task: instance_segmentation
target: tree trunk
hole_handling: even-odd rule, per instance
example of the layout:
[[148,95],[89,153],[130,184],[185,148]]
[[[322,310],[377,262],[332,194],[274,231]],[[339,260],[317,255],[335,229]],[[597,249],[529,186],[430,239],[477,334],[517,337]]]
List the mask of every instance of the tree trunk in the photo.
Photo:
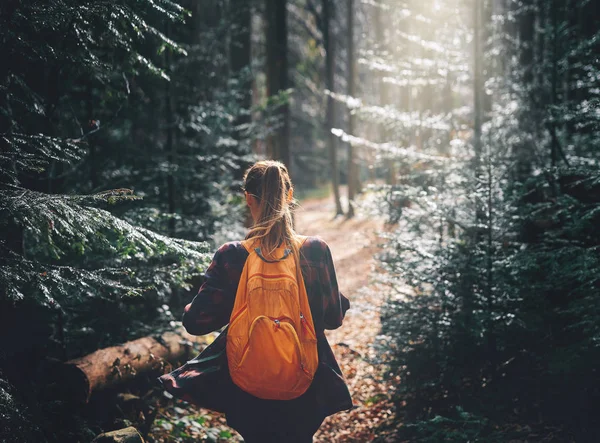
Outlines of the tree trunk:
[[[385,33],[385,29],[387,29],[387,24],[382,16],[382,11],[383,5],[374,5],[375,37],[379,54],[388,53],[388,42]],[[388,85],[384,80],[386,74],[383,71],[378,74],[379,100],[380,106],[384,107],[390,104],[390,91]],[[387,180],[389,185],[396,185],[395,159],[391,157],[387,162],[388,169],[387,172]],[[385,120],[379,126],[379,142],[384,143],[389,142],[390,132],[387,127]]]
[[[173,139],[174,135],[174,115],[172,99],[172,85],[170,79],[165,86],[165,111],[166,135],[165,150],[167,154],[168,171],[167,176],[167,197],[168,211],[170,215],[168,223],[169,236],[175,236],[175,180],[173,171],[175,162],[176,152],[176,144]],[[171,69],[171,60],[172,56],[170,48],[165,48],[165,72],[170,73]],[[167,23],[166,37],[170,38],[170,23]]]
[[[287,0],[265,0],[266,30],[266,52],[267,96],[271,97],[289,88],[288,67],[287,32]],[[278,114],[281,120],[281,125],[273,136],[267,141],[267,153],[271,158],[282,161],[291,171],[289,143],[289,105],[286,101],[279,109]]]
[[[534,79],[534,32],[536,16],[533,8],[527,9],[521,12],[518,11],[518,7],[516,3],[509,3],[510,9],[506,12],[518,14],[517,27],[519,44],[517,50],[520,66],[523,70],[522,87],[525,92],[525,100],[531,101],[527,95],[533,87]],[[533,155],[534,147],[526,141],[520,141],[515,148],[517,164],[514,180],[520,182],[527,180],[531,175],[534,160]],[[535,125],[527,122],[532,119],[521,119],[519,123],[524,133],[529,133],[535,130]],[[535,4],[533,1],[528,1],[526,6],[531,6]],[[532,109],[535,104],[531,103]]]
[[[356,93],[355,86],[355,66],[354,43],[354,0],[347,0],[347,49],[348,53],[347,62],[347,71],[348,75],[347,86],[347,94],[351,97],[355,97]],[[350,142],[348,145],[348,162],[347,171],[348,193],[348,209],[347,216],[352,218],[355,214],[354,209],[354,201],[357,189],[357,174],[355,161],[354,148]],[[349,110],[348,129],[348,134],[354,135],[355,119],[352,110]]]
[[[99,184],[98,175],[98,159],[95,133],[91,134],[87,139],[89,154],[90,178],[91,190],[96,191]],[[95,121],[94,110],[94,102],[93,87],[91,82],[87,83],[86,106],[88,120],[87,127],[82,131],[90,131],[95,126],[94,119]]]
[[[473,129],[474,165],[478,179],[482,177],[481,165],[482,143],[481,137],[482,133],[482,81],[482,62],[481,43],[482,15],[481,0],[474,0],[473,31],[474,47],[473,82],[474,108]],[[474,267],[475,255],[469,251],[466,259],[464,276],[461,289],[462,297],[461,303],[462,317],[462,327],[460,332],[463,336],[464,352],[468,352],[472,345],[473,313],[475,302],[471,287],[473,276],[471,271]],[[475,227],[485,222],[485,213],[482,205],[478,200],[475,209]],[[475,246],[481,241],[481,230],[475,230],[468,236],[469,250],[475,250]]]
[[476,167],[479,167],[481,159],[482,143],[481,139],[482,135],[482,69],[483,57],[481,49],[482,23],[482,9],[481,0],[475,0],[474,11],[474,72],[473,74],[474,82],[473,86],[474,90],[474,129],[473,144],[475,155]]
[[[330,162],[332,184],[336,211],[336,215],[343,214],[340,198],[339,181],[339,173],[338,169],[336,137],[332,134],[331,129],[333,128],[335,119],[335,104],[331,95],[327,95],[327,102],[325,129],[327,140]],[[326,89],[333,93],[335,90],[335,80],[334,76],[335,70],[335,41],[332,37],[331,32],[331,24],[333,20],[334,12],[332,6],[331,0],[322,0],[323,28],[323,36],[325,52]]]
[[494,0],[483,0],[483,4],[480,6],[482,10],[480,14],[482,24],[481,29],[480,42],[481,46],[480,51],[482,58],[481,62],[482,66],[481,70],[482,72],[482,109],[483,119],[487,122],[487,116],[492,112],[493,99],[492,95],[485,93],[485,89],[483,86],[486,84],[487,80],[496,75],[494,68],[497,62],[496,57],[487,60],[484,55],[487,51],[487,44],[494,38],[493,31],[493,27],[487,25],[492,23],[494,12]]
[[[251,65],[251,10],[249,0],[231,0],[230,6],[233,23],[231,30],[230,53],[230,63],[232,76],[239,78],[242,91],[239,103],[239,107],[244,111],[236,118],[235,125],[237,128],[235,134],[236,139],[241,140],[243,136],[244,127],[251,122],[251,117],[250,110],[252,106],[252,95],[251,90],[252,86],[249,78],[243,71]],[[238,150],[241,155],[241,150]]]
[[180,330],[179,334],[175,332],[167,332],[157,337],[148,336],[116,346],[100,349],[88,355],[66,362],[60,371],[61,383],[69,399],[77,403],[86,403],[93,392],[132,380],[140,374],[163,374],[170,366],[167,362],[174,362],[192,351],[191,342],[206,344],[206,338],[192,336]]
[[559,33],[558,10],[557,0],[552,0],[551,7],[552,48],[551,62],[552,66],[551,75],[551,101],[552,107],[549,116],[551,120],[550,124],[551,146],[551,164],[554,168],[559,160],[559,156],[563,159],[566,164],[570,165],[562,149],[558,135],[557,121],[559,117],[556,115],[555,108],[559,103],[558,90],[559,50],[558,33]]

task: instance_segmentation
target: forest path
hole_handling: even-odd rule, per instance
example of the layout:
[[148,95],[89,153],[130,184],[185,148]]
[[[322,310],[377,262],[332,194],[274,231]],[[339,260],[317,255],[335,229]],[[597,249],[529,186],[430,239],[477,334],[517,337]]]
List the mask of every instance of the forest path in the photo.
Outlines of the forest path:
[[[356,409],[336,414],[325,420],[315,437],[314,441],[320,443],[357,442],[364,443],[374,441],[376,426],[391,416],[390,389],[382,380],[380,367],[371,364],[374,352],[371,346],[380,330],[380,312],[385,292],[376,288],[371,279],[376,261],[373,256],[377,252],[378,232],[384,228],[384,221],[371,217],[357,216],[351,219],[342,216],[334,217],[335,209],[332,197],[304,200],[296,213],[296,226],[299,234],[319,236],[328,243],[333,257],[338,282],[341,292],[350,299],[351,308],[347,313],[342,327],[333,331],[327,331],[327,336],[349,386]],[[181,400],[170,400],[170,395],[162,394],[155,404],[159,412],[148,438],[148,442],[173,443],[193,441],[229,442],[242,440],[237,433],[226,426],[225,417],[221,414],[198,408]]]
[[315,442],[368,442],[374,440],[376,427],[391,414],[388,388],[381,379],[380,369],[368,362],[375,356],[371,346],[380,330],[380,312],[384,299],[384,291],[377,289],[371,278],[376,262],[374,255],[378,249],[378,232],[385,228],[383,220],[359,215],[351,219],[342,216],[334,217],[335,211],[333,196],[322,199],[304,200],[296,213],[296,227],[299,234],[319,236],[328,243],[333,257],[340,291],[350,300],[351,308],[347,313],[342,327],[333,331],[327,331],[327,337],[333,349],[350,389],[356,409],[329,417],[323,424],[315,437]]

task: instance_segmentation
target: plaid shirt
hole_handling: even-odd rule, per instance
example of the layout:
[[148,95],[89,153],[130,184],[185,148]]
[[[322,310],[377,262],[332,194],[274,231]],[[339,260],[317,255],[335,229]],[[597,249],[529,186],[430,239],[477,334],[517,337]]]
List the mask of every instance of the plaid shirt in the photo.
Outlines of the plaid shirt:
[[[316,421],[336,412],[352,408],[351,397],[333,353],[324,333],[324,329],[335,329],[341,326],[345,313],[349,307],[349,301],[339,291],[332,257],[328,245],[318,237],[308,237],[300,249],[300,265],[310,304],[317,340],[319,355],[319,368],[311,386],[307,392],[297,399],[277,404],[277,411],[285,407],[301,409],[306,417],[308,409]],[[229,242],[219,248],[205,274],[206,278],[195,298],[184,308],[183,325],[191,335],[202,335],[219,329],[228,323],[231,315],[240,278],[248,253],[240,242]],[[164,386],[173,394],[201,405],[211,404],[213,398],[223,398],[223,393],[213,393],[203,387],[203,392],[189,392],[202,383],[194,383],[194,377],[199,378],[199,372],[192,361],[170,374],[160,378]],[[245,426],[240,420],[245,420],[255,426],[260,416],[259,411],[269,407],[269,401],[257,399],[234,387],[230,405],[220,405],[219,410],[226,410],[229,422],[233,417],[232,427]],[[225,340],[217,340],[209,355],[224,354]]]
[[[240,278],[248,253],[239,241],[225,244],[218,250],[205,274],[206,279],[193,301],[184,308],[183,324],[189,333],[195,335],[203,335],[221,328],[228,323],[231,315]],[[349,300],[339,292],[332,256],[328,246],[323,240],[316,237],[308,237],[300,250],[300,260],[302,273],[308,296],[316,332],[324,337],[324,329],[335,329],[341,326],[346,311],[349,307]]]

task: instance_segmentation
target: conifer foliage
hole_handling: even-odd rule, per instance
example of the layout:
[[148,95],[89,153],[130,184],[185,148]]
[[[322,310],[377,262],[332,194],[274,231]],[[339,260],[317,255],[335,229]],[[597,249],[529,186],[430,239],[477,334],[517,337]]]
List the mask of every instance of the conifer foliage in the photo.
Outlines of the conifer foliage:
[[[85,296],[86,289],[70,291],[66,288],[88,284],[87,291],[112,290],[139,293],[144,277],[139,275],[131,279],[131,273],[103,268],[102,261],[118,257],[123,267],[144,265],[147,277],[152,271],[149,261],[156,257],[169,255],[185,259],[189,270],[205,262],[206,247],[202,244],[171,239],[133,225],[111,214],[107,208],[124,201],[134,201],[140,199],[126,188],[78,195],[56,194],[54,190],[65,189],[64,183],[85,162],[92,168],[88,140],[106,124],[111,131],[118,130],[118,125],[92,117],[83,124],[80,94],[87,88],[99,88],[109,106],[125,100],[124,94],[129,92],[128,78],[137,70],[148,70],[162,76],[167,74],[143,55],[141,41],[154,39],[174,51],[186,52],[147,21],[155,8],[168,20],[183,20],[185,10],[174,3],[147,1],[143,8],[127,2],[111,5],[93,1],[85,8],[78,2],[13,2],[3,5],[3,70],[2,145],[2,222],[4,226],[2,279],[6,298],[11,301],[33,298],[43,303],[56,303],[60,296]],[[71,265],[92,254],[97,256],[85,267]],[[122,65],[122,71],[115,74],[114,63]],[[190,274],[176,273],[179,279]],[[162,275],[169,280],[170,271]]]
[[[333,180],[336,214],[364,215],[361,200],[387,219],[376,278],[390,289],[381,312],[382,330],[376,344],[390,386],[396,414],[375,433],[390,441],[594,441],[600,429],[592,411],[599,409],[600,276],[600,153],[600,5],[595,0],[203,0],[2,0],[0,8],[0,441],[89,441],[105,427],[76,415],[58,399],[54,367],[105,346],[178,327],[177,316],[196,290],[216,244],[243,237],[242,172],[257,152],[286,160],[298,190]],[[170,423],[172,438],[192,438]],[[369,181],[372,199],[359,197]],[[146,434],[154,417],[147,415]]]
[[247,97],[250,65],[229,72],[229,60],[224,57],[229,25],[225,17],[207,17],[205,11],[220,14],[227,12],[214,5],[201,13],[199,2],[160,0],[80,1],[65,0],[33,1],[10,0],[0,4],[0,199],[0,373],[2,394],[0,408],[11,412],[0,434],[0,440],[22,441],[67,440],[72,437],[56,434],[48,411],[34,406],[34,399],[44,395],[44,386],[29,383],[47,358],[63,360],[166,327],[175,319],[169,309],[178,309],[186,300],[178,301],[181,289],[196,286],[210,259],[211,241],[214,235],[229,238],[243,216],[237,208],[235,179],[248,158],[249,138],[255,126],[239,117],[250,113]]
[[390,122],[387,144],[349,134],[340,134],[352,142],[383,153],[398,168],[391,184],[379,188],[382,209],[398,227],[385,234],[387,241],[380,260],[388,273],[381,279],[390,286],[390,296],[382,315],[381,353],[398,383],[395,395],[401,438],[411,441],[505,441],[516,438],[590,441],[597,432],[597,423],[584,410],[598,406],[597,346],[598,240],[593,227],[598,222],[597,117],[591,114],[598,92],[598,30],[591,25],[599,10],[591,2],[534,1],[430,2],[378,2],[373,6],[385,10],[395,36],[387,42],[397,52],[373,51],[362,61],[368,68],[385,71],[383,80],[393,88],[394,105],[380,106],[354,103],[361,118]]

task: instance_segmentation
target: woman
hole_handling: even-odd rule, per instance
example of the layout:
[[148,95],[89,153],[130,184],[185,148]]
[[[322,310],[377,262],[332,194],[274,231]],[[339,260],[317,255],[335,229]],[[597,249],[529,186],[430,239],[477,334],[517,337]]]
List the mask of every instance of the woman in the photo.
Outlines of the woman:
[[[263,253],[268,257],[282,244],[288,245],[301,269],[317,338],[318,368],[310,385],[305,393],[291,400],[264,400],[253,396],[240,389],[227,378],[201,388],[193,379],[202,375],[191,367],[181,368],[161,380],[167,389],[176,395],[207,407],[219,402],[219,407],[211,408],[225,411],[228,424],[239,432],[247,442],[311,442],[314,434],[326,416],[352,407],[351,398],[338,365],[324,334],[324,329],[334,329],[340,327],[350,302],[339,292],[330,250],[325,242],[315,237],[308,237],[300,248],[296,247],[298,237],[292,227],[293,188],[286,168],[282,163],[274,161],[262,161],[253,165],[244,176],[245,195],[254,223],[246,238],[259,242]],[[231,242],[220,247],[206,273],[206,279],[193,301],[184,309],[183,324],[190,334],[202,335],[221,328],[229,322],[242,270],[249,254],[240,242]],[[206,354],[222,355],[225,341],[219,338],[199,359]],[[195,389],[204,392],[190,392]]]

